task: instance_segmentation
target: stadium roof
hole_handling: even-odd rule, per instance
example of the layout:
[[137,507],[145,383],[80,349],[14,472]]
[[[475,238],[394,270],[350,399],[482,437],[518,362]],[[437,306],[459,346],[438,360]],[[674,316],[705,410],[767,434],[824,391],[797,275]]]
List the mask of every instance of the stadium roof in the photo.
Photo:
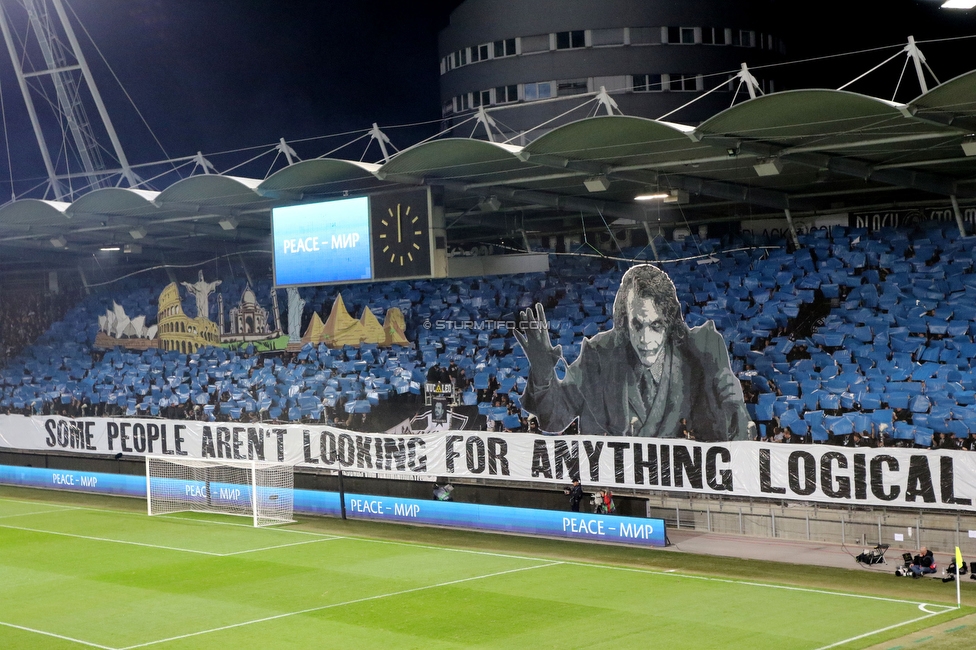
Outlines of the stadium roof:
[[[976,203],[976,70],[948,81],[905,105],[837,90],[799,90],[766,95],[731,107],[696,127],[620,115],[592,117],[553,129],[524,147],[473,139],[439,139],[415,145],[378,164],[324,158],[297,162],[261,180],[202,173],[179,181],[159,192],[119,188],[94,190],[71,203],[30,199],[17,200],[0,207],[0,267],[69,268],[102,246],[138,245],[154,259],[182,260],[244,250],[270,250],[270,209],[275,206],[423,185],[442,188],[450,242],[485,240],[511,234],[514,228],[550,232],[551,221],[590,215],[667,225],[767,216],[804,215],[948,204],[952,195],[965,205]],[[650,192],[679,193],[689,200],[671,204],[634,202],[634,196]]]

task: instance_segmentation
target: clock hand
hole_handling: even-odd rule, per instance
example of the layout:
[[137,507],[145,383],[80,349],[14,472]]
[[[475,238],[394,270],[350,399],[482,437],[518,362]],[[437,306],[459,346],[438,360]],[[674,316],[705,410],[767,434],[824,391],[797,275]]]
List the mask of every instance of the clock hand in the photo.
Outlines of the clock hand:
[[398,237],[398,243],[402,242],[402,223],[400,206],[398,203],[397,210],[397,215]]

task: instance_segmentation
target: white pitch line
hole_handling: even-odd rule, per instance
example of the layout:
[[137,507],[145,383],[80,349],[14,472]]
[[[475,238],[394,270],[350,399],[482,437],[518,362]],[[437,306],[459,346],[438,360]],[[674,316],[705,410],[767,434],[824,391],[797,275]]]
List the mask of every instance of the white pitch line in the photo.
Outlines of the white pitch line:
[[125,647],[118,650],[131,650],[212,633],[251,625],[324,610],[376,600],[394,597],[411,593],[485,579],[518,572],[549,567],[563,563],[557,561],[545,564],[508,570],[477,576],[459,579],[436,584],[413,588],[346,601],[262,618],[200,631]]
[[114,648],[74,638],[23,626],[13,624],[0,621],[0,626],[3,626],[28,632],[55,638],[91,647],[98,648],[102,650],[117,650]]
[[70,510],[70,508],[61,508],[63,509],[55,510],[33,511],[29,512],[13,514],[5,515],[0,515],[0,519],[4,519],[27,516],[43,514],[48,514],[62,512],[66,510]]
[[1,528],[44,534],[68,537],[88,540],[122,544],[166,550],[199,554],[220,558],[221,554],[212,552],[153,544],[84,535],[31,528],[6,525],[0,525]]
[[232,552],[220,554],[221,557],[225,557],[244,554],[289,547],[323,542],[335,540],[344,538],[338,536],[329,538],[325,538],[296,542],[246,550]]
[[940,615],[954,610],[950,608],[943,612],[931,613],[927,615],[892,625],[849,638],[815,649],[817,650],[826,650],[833,648],[858,640],[865,638],[920,621]]

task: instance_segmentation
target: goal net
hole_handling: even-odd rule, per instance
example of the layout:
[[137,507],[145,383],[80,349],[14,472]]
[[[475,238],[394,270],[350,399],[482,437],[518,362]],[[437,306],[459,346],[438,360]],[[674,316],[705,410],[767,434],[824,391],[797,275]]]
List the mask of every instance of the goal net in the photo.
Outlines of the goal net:
[[254,526],[266,526],[293,522],[294,471],[291,465],[252,461],[234,461],[211,459],[160,458],[146,456],[146,480],[148,512],[149,516],[186,511],[238,515],[252,518]]

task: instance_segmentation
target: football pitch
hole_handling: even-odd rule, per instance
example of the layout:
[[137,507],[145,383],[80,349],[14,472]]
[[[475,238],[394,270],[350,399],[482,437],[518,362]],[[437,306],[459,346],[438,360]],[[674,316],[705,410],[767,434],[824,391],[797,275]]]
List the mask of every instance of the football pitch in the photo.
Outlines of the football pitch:
[[601,546],[561,543],[557,548],[583,548],[583,554],[525,552],[511,552],[511,544],[468,548],[431,543],[439,531],[427,529],[422,541],[397,541],[385,527],[385,537],[332,533],[316,520],[270,529],[253,529],[241,518],[188,514],[147,517],[134,500],[65,498],[45,491],[0,489],[0,649],[61,649],[91,647],[109,650],[217,648],[617,648],[863,648],[948,619],[961,613],[947,603],[949,591],[936,604],[902,597],[887,597],[747,579],[716,577],[667,568],[667,558],[679,555],[658,552],[661,568],[599,562]]

